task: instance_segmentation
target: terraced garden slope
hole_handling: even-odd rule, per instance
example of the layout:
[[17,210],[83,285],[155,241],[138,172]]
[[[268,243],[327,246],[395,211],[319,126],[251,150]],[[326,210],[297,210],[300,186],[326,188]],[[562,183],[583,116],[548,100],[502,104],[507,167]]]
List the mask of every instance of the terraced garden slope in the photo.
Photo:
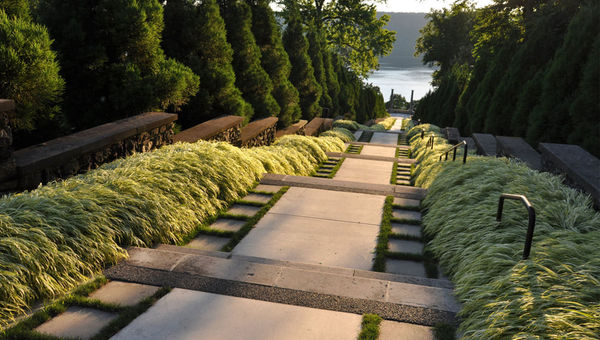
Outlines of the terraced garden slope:
[[[423,202],[426,213],[423,219],[424,230],[432,239],[427,249],[434,253],[454,283],[457,296],[462,305],[460,331],[466,339],[546,338],[597,339],[600,331],[600,214],[594,211],[589,197],[562,184],[560,177],[530,169],[522,163],[502,158],[470,156],[464,165],[460,162],[438,162],[440,153],[449,146],[441,136],[438,126],[420,125],[410,130],[408,136],[413,146],[412,154],[422,163],[416,168],[416,184],[429,189],[427,197]],[[522,261],[523,248],[527,226],[527,214],[520,202],[506,201],[502,222],[495,222],[498,200],[501,193],[525,194],[536,209],[537,221],[530,258]],[[425,147],[429,138],[421,139],[421,129],[436,136],[433,149]]]
[[107,266],[126,256],[125,246],[151,246],[157,243],[177,243],[209,217],[213,216],[246,193],[265,172],[281,174],[309,175],[326,158],[325,151],[342,152],[345,146],[339,138],[321,137],[285,136],[271,146],[248,149],[240,149],[225,143],[200,142],[192,144],[177,144],[112,162],[88,173],[27,192],[0,198],[0,326],[5,325],[13,316],[26,310],[31,302],[60,295]]

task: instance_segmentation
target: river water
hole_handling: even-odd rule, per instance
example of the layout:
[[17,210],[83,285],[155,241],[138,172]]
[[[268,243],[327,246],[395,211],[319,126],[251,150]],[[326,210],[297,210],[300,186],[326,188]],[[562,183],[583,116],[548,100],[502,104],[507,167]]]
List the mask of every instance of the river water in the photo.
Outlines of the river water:
[[414,90],[414,99],[417,100],[424,96],[432,88],[430,84],[432,74],[434,69],[425,67],[415,68],[382,68],[374,72],[366,81],[379,87],[383,95],[386,102],[389,100],[392,88],[394,93],[403,95],[407,101],[410,101],[411,90]]

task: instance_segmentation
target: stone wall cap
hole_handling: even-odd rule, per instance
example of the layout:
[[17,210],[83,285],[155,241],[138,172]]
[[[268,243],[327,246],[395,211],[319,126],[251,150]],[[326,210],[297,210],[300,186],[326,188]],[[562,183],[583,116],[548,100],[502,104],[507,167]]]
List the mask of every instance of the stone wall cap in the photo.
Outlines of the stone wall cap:
[[118,142],[124,139],[171,123],[177,119],[177,115],[163,112],[148,112],[101,125],[69,135],[61,137],[39,144],[15,151],[15,156],[18,168],[33,167],[38,168],[68,160],[83,154],[100,149],[104,147]]
[[199,140],[207,140],[223,131],[227,130],[237,125],[241,125],[243,121],[243,117],[237,116],[229,115],[210,120],[202,123],[180,132],[174,136],[174,142],[186,142],[191,143],[196,142]]
[[478,133],[473,133],[472,136],[477,147],[479,153],[485,156],[496,156],[497,148],[497,142],[494,136],[490,134]]
[[4,112],[13,111],[15,110],[15,104],[14,100],[6,99],[0,99],[0,112]]
[[322,125],[325,123],[325,119],[320,117],[316,117],[311,120],[305,127],[305,135],[308,136],[312,136],[316,135],[319,131]]
[[298,131],[304,127],[309,122],[306,120],[301,120],[284,129],[278,130],[276,133],[276,138],[278,138],[285,135],[290,135],[297,134]]
[[246,126],[242,129],[241,134],[240,140],[243,142],[251,139],[257,136],[262,132],[267,129],[273,127],[277,123],[278,119],[277,117],[269,117],[251,122]]
[[539,143],[539,149],[544,159],[548,159],[552,162],[554,166],[558,166],[561,170],[565,171],[567,176],[581,183],[596,197],[600,196],[600,160],[596,157],[577,145],[549,143]]
[[505,136],[496,136],[498,154],[502,154],[520,159],[528,165],[532,169],[541,170],[541,155],[523,139],[519,137]]

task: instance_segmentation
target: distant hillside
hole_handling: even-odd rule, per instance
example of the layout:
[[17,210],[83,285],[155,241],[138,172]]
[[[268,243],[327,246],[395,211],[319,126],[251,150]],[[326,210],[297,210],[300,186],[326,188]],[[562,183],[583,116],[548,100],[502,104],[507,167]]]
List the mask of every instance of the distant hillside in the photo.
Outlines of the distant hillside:
[[392,54],[386,57],[380,59],[381,68],[411,68],[423,66],[420,58],[414,57],[416,39],[420,36],[419,30],[428,22],[425,18],[425,13],[394,13],[378,12],[379,16],[386,14],[390,16],[390,20],[386,28],[396,32],[396,40]]

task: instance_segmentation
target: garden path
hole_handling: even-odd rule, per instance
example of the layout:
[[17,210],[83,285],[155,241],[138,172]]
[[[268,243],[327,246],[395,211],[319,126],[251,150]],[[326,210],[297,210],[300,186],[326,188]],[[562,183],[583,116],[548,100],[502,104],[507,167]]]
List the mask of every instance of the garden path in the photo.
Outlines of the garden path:
[[[324,163],[314,177],[267,175],[255,190],[240,201],[185,247],[162,245],[154,249],[130,248],[128,260],[106,270],[105,275],[113,281],[108,285],[127,281],[136,282],[142,287],[167,286],[175,288],[117,333],[112,339],[233,339],[356,339],[361,329],[361,314],[372,313],[382,316],[380,339],[433,339],[433,324],[454,322],[459,306],[452,296],[452,285],[448,280],[436,278],[436,269],[423,254],[419,207],[425,191],[410,186],[410,164],[405,140],[399,118],[390,131],[372,134],[371,143],[351,143],[354,154],[337,154]],[[386,272],[372,271],[379,255]],[[388,239],[387,250],[378,249],[378,238]],[[39,331],[59,336],[74,335],[48,331],[45,323]],[[83,328],[66,320],[61,329]],[[114,316],[101,315],[102,326],[109,324]],[[77,336],[88,338],[89,332],[84,332]],[[113,295],[104,293],[98,299]]]

